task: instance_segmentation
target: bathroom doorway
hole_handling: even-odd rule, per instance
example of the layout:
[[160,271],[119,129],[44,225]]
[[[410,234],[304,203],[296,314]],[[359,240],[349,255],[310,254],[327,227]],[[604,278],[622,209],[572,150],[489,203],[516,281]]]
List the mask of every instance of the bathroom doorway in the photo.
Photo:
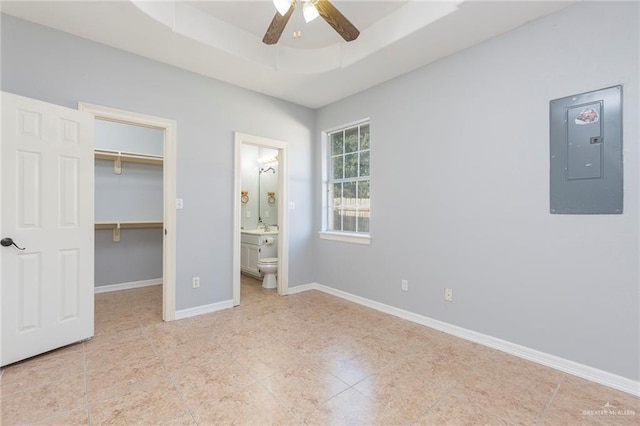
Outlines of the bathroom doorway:
[[[242,254],[241,233],[243,224],[255,223],[260,226],[271,227],[265,229],[277,229],[277,243],[278,275],[277,292],[280,296],[288,294],[288,233],[287,210],[288,206],[287,195],[287,144],[284,142],[236,132],[235,137],[234,215],[233,296],[234,307],[241,304],[241,284]],[[251,190],[243,188],[243,163],[254,161],[257,176],[255,188]],[[268,177],[267,172],[278,179],[273,183],[277,189],[268,186],[267,182],[261,183],[260,178],[263,174]],[[252,198],[256,201],[255,208],[249,211],[250,218],[242,207],[247,205]],[[247,158],[250,152],[256,152],[256,159]]]

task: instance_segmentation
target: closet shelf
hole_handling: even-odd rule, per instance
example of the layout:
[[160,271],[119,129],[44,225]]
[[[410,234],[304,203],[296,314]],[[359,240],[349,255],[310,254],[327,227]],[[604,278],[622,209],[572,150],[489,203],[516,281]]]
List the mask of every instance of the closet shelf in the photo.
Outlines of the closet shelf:
[[128,228],[163,228],[163,221],[126,221],[122,222],[95,222],[95,229],[113,229],[113,242],[120,242],[120,230]]
[[122,170],[121,163],[124,161],[147,164],[158,165],[163,165],[163,156],[131,152],[100,149],[95,149],[95,158],[105,160],[114,160],[114,174],[121,174]]

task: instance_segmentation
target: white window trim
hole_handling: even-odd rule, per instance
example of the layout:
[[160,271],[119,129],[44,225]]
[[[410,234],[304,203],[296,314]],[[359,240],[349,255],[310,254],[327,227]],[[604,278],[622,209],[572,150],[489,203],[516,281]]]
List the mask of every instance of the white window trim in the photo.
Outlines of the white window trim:
[[[350,243],[356,244],[367,245],[371,245],[371,230],[367,233],[359,233],[340,231],[327,230],[328,220],[327,216],[328,212],[328,199],[327,195],[328,175],[328,167],[329,155],[328,157],[329,134],[333,133],[339,130],[360,125],[367,123],[371,124],[371,119],[369,117],[345,124],[321,132],[322,133],[321,155],[322,157],[322,215],[322,229],[318,234],[320,239]],[[371,196],[371,188],[370,190],[370,198]],[[371,180],[371,175],[368,179]]]
[[371,245],[371,238],[370,234],[359,233],[355,233],[332,231],[321,231],[317,234],[319,234],[320,239],[336,241],[358,244],[367,245]]

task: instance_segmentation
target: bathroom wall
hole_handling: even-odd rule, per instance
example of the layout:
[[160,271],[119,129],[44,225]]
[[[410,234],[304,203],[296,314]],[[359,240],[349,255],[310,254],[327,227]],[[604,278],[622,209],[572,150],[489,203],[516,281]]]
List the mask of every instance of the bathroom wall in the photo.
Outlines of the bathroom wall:
[[[640,379],[639,232],[639,66],[639,6],[637,2],[583,2],[386,83],[319,110],[318,130],[328,129],[370,116],[371,120],[371,246],[364,246],[316,239],[317,259],[315,273],[316,282],[376,301],[502,339],[635,380]],[[624,215],[553,215],[549,213],[549,100],[610,86],[624,85]],[[453,303],[444,302],[444,288],[453,288]],[[320,138],[316,138],[316,167],[320,167]],[[409,281],[409,292],[400,291],[403,278]],[[320,206],[321,194],[316,191],[316,204]],[[316,215],[316,231],[322,222]],[[321,186],[319,171],[316,186]]]
[[[177,120],[177,197],[184,199],[184,209],[177,211],[177,268],[176,297],[178,310],[232,300],[233,254],[233,191],[234,167],[233,152],[235,131],[283,141],[289,143],[289,198],[296,203],[296,210],[289,212],[290,250],[290,286],[314,281],[312,252],[309,242],[312,237],[313,191],[312,135],[315,127],[314,111],[116,49],[2,14],[1,19],[1,90],[73,108],[81,101],[169,118]],[[197,290],[191,287],[192,276],[201,277],[201,286]]]

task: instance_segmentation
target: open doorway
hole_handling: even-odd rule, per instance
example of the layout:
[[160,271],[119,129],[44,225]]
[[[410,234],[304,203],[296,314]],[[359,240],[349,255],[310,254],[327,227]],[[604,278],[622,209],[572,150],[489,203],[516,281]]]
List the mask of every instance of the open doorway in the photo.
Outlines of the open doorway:
[[[128,149],[115,143],[111,146],[96,147],[96,159],[112,161],[114,174],[120,174],[127,164],[142,168],[146,167],[149,173],[158,175],[161,181],[152,185],[161,185],[161,195],[158,199],[157,214],[147,212],[139,218],[117,217],[110,219],[100,218],[96,222],[96,229],[111,229],[113,242],[117,243],[124,232],[158,227],[161,234],[158,238],[162,241],[162,319],[167,322],[175,319],[175,240],[176,219],[175,215],[176,185],[176,168],[175,164],[176,152],[176,122],[173,120],[86,103],[79,103],[78,110],[94,113],[97,127],[116,136],[124,129],[142,140],[149,135],[159,135],[161,147],[144,147],[144,143],[138,145],[141,149]],[[100,196],[96,192],[96,199]]]
[[[277,190],[265,190],[263,194],[257,193],[255,199],[262,200],[254,214],[258,219],[257,223],[262,222],[261,226],[271,226],[277,229],[277,294],[282,295],[288,294],[288,229],[287,210],[288,206],[287,195],[287,144],[283,142],[236,132],[235,139],[234,211],[233,300],[234,307],[241,304],[241,271],[243,267],[242,252],[243,203],[246,204],[251,197],[247,189],[242,188],[242,171],[247,149],[243,157],[243,147],[255,147],[257,153],[263,152],[274,153],[278,160],[269,162],[270,159],[257,156],[259,160],[263,161],[265,165],[255,164],[256,175],[259,179],[262,174],[272,170],[273,176],[277,176]],[[258,179],[258,185],[263,190]]]

